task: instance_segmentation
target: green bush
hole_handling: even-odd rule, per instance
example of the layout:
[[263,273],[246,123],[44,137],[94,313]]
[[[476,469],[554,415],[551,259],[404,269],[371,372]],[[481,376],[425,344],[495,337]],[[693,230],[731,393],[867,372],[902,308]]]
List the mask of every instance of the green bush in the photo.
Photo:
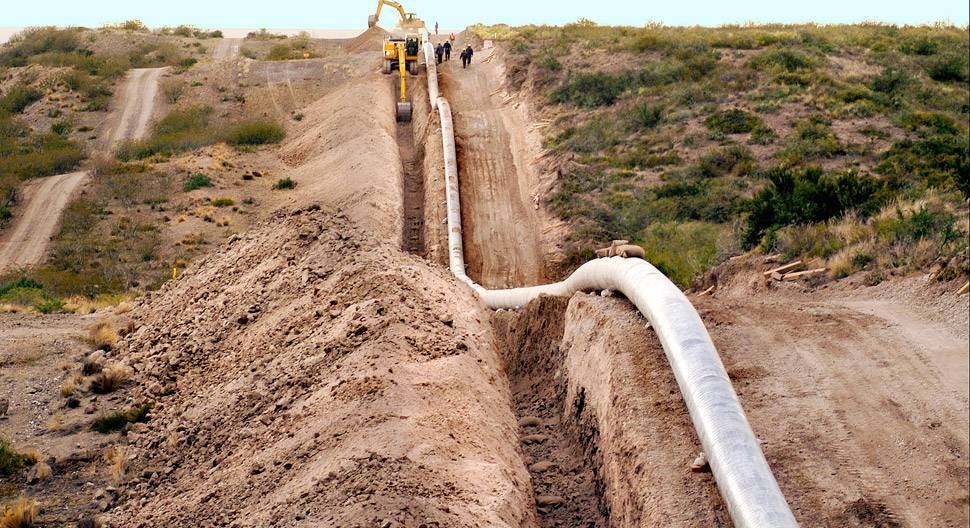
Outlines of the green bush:
[[817,62],[814,58],[805,53],[794,49],[785,48],[781,49],[765,51],[752,59],[749,64],[756,69],[763,70],[773,68],[777,68],[790,72],[813,69]]
[[656,267],[677,285],[683,288],[689,288],[698,277],[715,264],[719,251],[719,241],[725,229],[715,224],[699,222],[678,223],[668,222],[651,226],[643,230],[641,238],[636,242],[645,249],[645,259]]
[[266,57],[266,60],[277,61],[291,59],[293,51],[289,45],[283,44],[277,44],[272,47]]
[[714,149],[700,158],[698,162],[698,168],[700,175],[706,178],[713,178],[735,173],[740,174],[746,174],[750,172],[753,167],[753,158],[751,152],[744,147],[738,145],[734,145],[729,147]]
[[260,145],[280,142],[285,136],[283,128],[276,124],[267,122],[252,121],[237,124],[231,127],[228,132],[226,138],[227,142],[234,145]]
[[78,32],[77,28],[61,29],[50,27],[37,27],[26,29],[11,37],[4,49],[0,51],[0,65],[11,67],[26,66],[30,57],[41,54],[51,52],[71,53],[81,47],[77,37]]
[[148,421],[148,414],[152,406],[148,403],[125,411],[119,411],[107,414],[96,419],[92,425],[92,429],[100,433],[105,434],[120,431],[126,426],[131,423],[142,423]]
[[787,139],[787,144],[785,148],[780,154],[783,160],[789,164],[797,164],[807,160],[830,158],[846,154],[847,150],[832,130],[827,120],[819,116],[814,116],[799,122],[792,133]]
[[970,197],[970,149],[966,135],[940,134],[916,140],[906,139],[895,143],[883,156],[881,162],[875,167],[876,172],[885,176],[893,187],[899,189],[908,188],[920,183],[932,187],[960,189],[966,197]]
[[619,143],[621,131],[608,119],[599,116],[595,116],[586,123],[578,128],[569,127],[552,140],[552,144],[560,148],[580,153],[595,153],[609,148]]
[[643,102],[634,106],[631,110],[629,116],[630,122],[633,129],[643,131],[654,129],[661,123],[663,116],[663,109],[659,106],[647,102]]
[[200,173],[196,173],[186,180],[183,185],[183,190],[186,192],[190,192],[205,187],[212,187],[213,185],[210,179],[207,175]]
[[296,182],[288,177],[280,179],[271,187],[275,190],[281,190],[292,189],[296,187]]
[[8,476],[13,474],[26,466],[32,465],[32,460],[25,455],[16,451],[6,439],[0,437],[0,475],[4,476]]
[[212,113],[211,107],[203,106],[197,106],[174,110],[154,126],[152,136],[141,140],[126,142],[119,146],[116,155],[119,160],[128,161],[147,158],[156,155],[170,155],[215,143],[218,139],[209,127],[209,119]]
[[625,91],[634,85],[633,77],[631,73],[616,75],[601,73],[581,73],[568,80],[566,84],[552,91],[549,98],[552,103],[570,103],[583,108],[592,108],[613,105]]
[[234,205],[234,201],[229,198],[216,198],[211,200],[211,205],[215,207],[225,207]]
[[841,215],[849,211],[855,211],[862,216],[871,215],[886,198],[884,183],[870,176],[854,172],[826,173],[816,166],[803,169],[785,168],[774,168],[766,172],[770,184],[755,195],[746,206],[748,213],[743,239],[745,246],[751,247],[759,243],[765,234],[785,226],[822,221]]
[[38,90],[24,85],[18,85],[13,87],[5,94],[0,99],[0,110],[13,114],[19,113],[38,100],[42,97],[42,93]]
[[938,238],[940,243],[944,244],[958,239],[962,235],[956,227],[956,217],[943,211],[933,211],[923,205],[915,211],[905,213],[901,210],[897,210],[895,217],[881,218],[874,225],[875,230],[880,239],[886,242],[907,242],[911,243],[926,238]]
[[951,54],[939,57],[931,61],[927,66],[927,74],[934,80],[943,82],[956,81],[963,82],[967,81],[970,76],[968,73],[968,60],[965,49],[963,55]]
[[759,117],[744,110],[735,108],[724,111],[716,112],[708,117],[705,121],[706,126],[713,131],[725,134],[732,134],[747,133],[764,124]]

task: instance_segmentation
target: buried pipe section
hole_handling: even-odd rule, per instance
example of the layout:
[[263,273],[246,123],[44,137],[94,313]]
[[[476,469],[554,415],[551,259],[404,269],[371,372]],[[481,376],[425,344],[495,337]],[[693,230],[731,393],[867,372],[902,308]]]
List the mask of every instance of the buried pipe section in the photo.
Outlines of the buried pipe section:
[[798,524],[768,465],[719,356],[701,319],[683,292],[651,264],[643,260],[617,257],[596,259],[583,264],[564,281],[546,285],[499,290],[489,290],[479,285],[467,276],[464,263],[457,163],[451,109],[446,99],[440,96],[434,51],[425,32],[425,51],[430,102],[438,109],[442,133],[446,184],[449,266],[453,274],[476,291],[489,309],[518,309],[542,294],[568,296],[578,291],[607,289],[621,291],[651,324],[662,345],[688,409],[692,421],[735,526],[742,528],[795,528]]

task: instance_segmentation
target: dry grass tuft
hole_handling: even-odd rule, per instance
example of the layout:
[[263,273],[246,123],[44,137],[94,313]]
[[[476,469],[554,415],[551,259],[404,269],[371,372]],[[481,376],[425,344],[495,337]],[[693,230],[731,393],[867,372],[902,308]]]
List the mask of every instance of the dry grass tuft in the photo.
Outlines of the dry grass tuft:
[[90,382],[90,390],[97,394],[106,394],[112,392],[123,385],[129,378],[129,369],[120,363],[111,363],[103,368],[100,372],[93,376]]
[[42,461],[43,457],[41,453],[35,449],[27,449],[23,454],[30,460],[32,464],[35,464]]
[[0,528],[31,528],[39,515],[39,505],[34,501],[22,496],[12,503],[4,507],[2,518],[0,518]]
[[62,384],[60,391],[61,395],[66,398],[74,395],[77,389],[79,378],[78,374],[71,374],[66,378]]
[[119,337],[116,331],[108,321],[99,321],[89,329],[88,342],[97,349],[109,351],[116,347]]
[[112,479],[115,483],[119,483],[123,482],[126,476],[128,468],[128,453],[126,448],[122,446],[115,446],[107,449],[105,453],[105,459],[109,466]]

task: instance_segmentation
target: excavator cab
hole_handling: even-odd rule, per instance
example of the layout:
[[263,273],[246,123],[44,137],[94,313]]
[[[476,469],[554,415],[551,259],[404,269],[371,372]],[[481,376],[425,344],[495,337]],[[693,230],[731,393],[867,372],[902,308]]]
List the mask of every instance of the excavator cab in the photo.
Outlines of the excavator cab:
[[384,55],[382,69],[382,73],[389,74],[397,70],[400,59],[398,44],[403,44],[403,52],[405,69],[412,75],[419,75],[419,53],[421,46],[421,37],[417,34],[409,34],[407,35],[392,35],[386,38],[384,44]]

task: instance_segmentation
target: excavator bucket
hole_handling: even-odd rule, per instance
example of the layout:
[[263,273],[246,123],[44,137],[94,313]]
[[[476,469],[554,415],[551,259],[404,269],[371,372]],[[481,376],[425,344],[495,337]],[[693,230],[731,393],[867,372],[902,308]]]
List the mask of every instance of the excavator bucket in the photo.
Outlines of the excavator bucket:
[[410,122],[412,115],[412,102],[398,102],[397,105],[396,112],[397,122]]
[[376,26],[377,22],[377,16],[375,15],[370,15],[368,18],[368,28],[372,28]]

